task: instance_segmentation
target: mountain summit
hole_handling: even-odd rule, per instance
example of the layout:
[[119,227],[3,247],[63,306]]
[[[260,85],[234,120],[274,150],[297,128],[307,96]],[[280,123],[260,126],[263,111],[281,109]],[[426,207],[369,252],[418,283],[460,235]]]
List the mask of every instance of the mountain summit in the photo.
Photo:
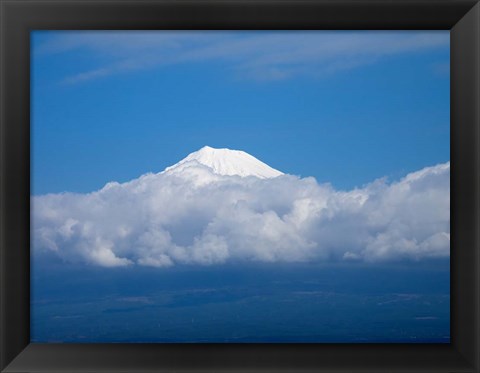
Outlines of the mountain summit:
[[173,172],[180,171],[186,168],[198,165],[202,165],[210,168],[215,174],[232,176],[234,175],[243,177],[254,176],[262,179],[273,178],[284,174],[277,170],[272,168],[246,152],[238,150],[222,149],[218,149],[206,146],[199,150],[190,154],[175,165],[166,168],[164,172]]

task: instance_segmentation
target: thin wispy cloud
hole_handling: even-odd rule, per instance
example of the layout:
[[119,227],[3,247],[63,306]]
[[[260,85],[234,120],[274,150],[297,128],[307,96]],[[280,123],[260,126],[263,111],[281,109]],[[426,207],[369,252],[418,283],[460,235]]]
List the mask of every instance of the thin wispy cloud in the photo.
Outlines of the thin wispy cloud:
[[89,57],[96,66],[64,77],[62,84],[72,84],[148,69],[157,69],[167,66],[183,64],[207,63],[221,63],[222,68],[228,69],[241,77],[259,80],[271,80],[286,79],[300,75],[319,76],[356,68],[377,62],[390,56],[408,53],[420,53],[450,46],[448,33],[441,31],[412,32],[378,31],[349,32],[345,31],[270,31],[266,32],[250,31],[237,32],[213,31],[73,31],[72,32],[52,33],[39,44],[34,52],[40,58],[67,53],[81,53],[84,58]]

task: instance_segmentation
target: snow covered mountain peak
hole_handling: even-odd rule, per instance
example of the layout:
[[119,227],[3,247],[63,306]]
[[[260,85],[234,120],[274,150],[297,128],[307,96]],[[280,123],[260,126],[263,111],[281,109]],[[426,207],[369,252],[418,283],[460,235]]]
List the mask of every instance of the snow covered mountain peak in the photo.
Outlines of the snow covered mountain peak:
[[277,170],[272,168],[246,152],[238,150],[233,150],[225,148],[219,149],[205,146],[199,150],[190,154],[175,165],[166,168],[164,172],[177,172],[186,168],[200,165],[208,167],[216,174],[232,176],[234,175],[243,177],[252,176],[264,179],[269,178],[273,178],[284,174]]

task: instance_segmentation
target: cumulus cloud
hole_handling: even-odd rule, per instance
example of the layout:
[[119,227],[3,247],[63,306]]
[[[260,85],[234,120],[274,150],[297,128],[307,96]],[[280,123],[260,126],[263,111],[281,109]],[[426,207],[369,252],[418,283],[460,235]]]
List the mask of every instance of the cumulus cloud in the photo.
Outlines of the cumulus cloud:
[[289,174],[269,179],[261,179],[254,177],[222,176],[201,165],[173,173],[147,174],[127,183],[108,183],[103,189],[87,194],[60,193],[32,197],[33,250],[54,252],[66,261],[79,261],[107,267],[135,265],[162,267],[185,264],[209,265],[230,262],[258,261],[263,262],[420,260],[428,258],[448,257],[450,248],[450,164],[446,163],[423,169],[391,184],[381,178],[361,188],[348,191],[340,191],[327,184],[320,184],[313,178],[300,178]]

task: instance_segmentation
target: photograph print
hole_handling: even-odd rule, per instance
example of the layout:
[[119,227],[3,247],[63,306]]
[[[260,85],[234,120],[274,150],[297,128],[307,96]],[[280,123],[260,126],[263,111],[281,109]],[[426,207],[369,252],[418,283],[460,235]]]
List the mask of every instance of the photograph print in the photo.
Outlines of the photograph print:
[[443,31],[31,31],[31,343],[450,343],[450,33]]

